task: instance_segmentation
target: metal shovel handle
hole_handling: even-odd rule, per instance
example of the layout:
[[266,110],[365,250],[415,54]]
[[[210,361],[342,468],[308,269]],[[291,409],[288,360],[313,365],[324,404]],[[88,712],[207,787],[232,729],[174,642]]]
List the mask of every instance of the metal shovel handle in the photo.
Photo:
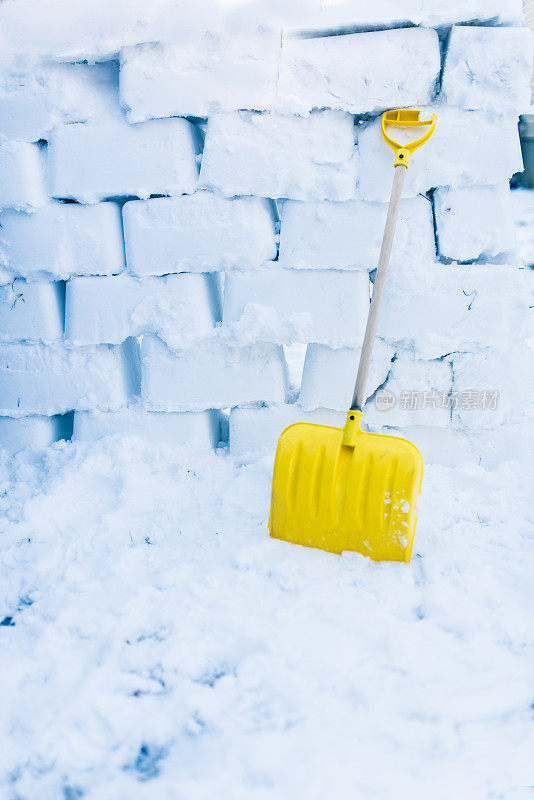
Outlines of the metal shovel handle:
[[[385,112],[382,117],[382,134],[386,142],[396,152],[394,178],[380,254],[362,348],[355,387],[350,410],[362,411],[365,400],[365,391],[378,321],[379,313],[394,237],[405,175],[411,153],[427,141],[435,130],[436,116],[433,112],[430,120],[420,120],[421,110],[398,110]],[[389,125],[400,127],[412,127],[429,126],[422,136],[406,145],[402,145],[391,138],[386,131]]]

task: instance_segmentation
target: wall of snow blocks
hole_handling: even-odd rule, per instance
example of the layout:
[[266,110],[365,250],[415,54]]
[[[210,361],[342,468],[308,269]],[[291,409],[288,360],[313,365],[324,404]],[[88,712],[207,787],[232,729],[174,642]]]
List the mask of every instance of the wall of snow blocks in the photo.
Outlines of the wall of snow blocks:
[[270,25],[282,28],[288,27],[316,33],[346,28],[353,29],[408,26],[412,25],[428,27],[447,26],[460,22],[471,24],[478,22],[493,25],[522,25],[522,0],[395,0],[378,0],[372,3],[363,3],[359,0],[349,0],[337,3],[314,0],[270,4],[267,18],[262,4],[248,4],[245,16],[241,5],[215,4],[209,0],[197,0],[195,15],[192,19],[189,6],[175,3],[149,4],[128,3],[120,6],[120,14],[113,4],[99,6],[97,15],[92,7],[77,8],[72,4],[66,4],[62,11],[61,25],[29,26],[27,16],[17,5],[9,4],[2,14],[4,56],[18,52],[17,45],[24,40],[32,53],[43,57],[69,59],[76,61],[113,59],[120,47],[147,43],[188,41],[194,32],[212,36],[222,29],[232,39],[231,32],[239,29],[244,16],[248,28]]
[[[23,60],[9,50],[21,24],[14,4],[4,14],[6,48],[0,68],[0,448],[46,447],[65,435],[61,415],[73,415],[73,438],[86,444],[108,435],[135,434],[151,441],[207,449],[217,446],[228,425],[228,453],[242,461],[273,453],[280,431],[299,419],[340,426],[352,393],[392,182],[392,154],[380,136],[380,113],[391,107],[422,107],[439,115],[435,136],[413,158],[406,180],[367,393],[365,419],[370,429],[410,437],[430,463],[470,459],[490,467],[522,449],[521,425],[533,392],[525,377],[532,372],[527,338],[532,304],[530,273],[521,267],[515,242],[508,178],[522,168],[516,116],[528,109],[533,36],[521,26],[521,0],[428,1],[312,3],[277,3],[267,21],[253,5],[245,18],[230,7],[208,16],[201,1],[194,24],[184,25],[180,8],[124,9],[120,20],[88,17],[82,31],[65,38],[70,10],[66,8],[63,30],[43,32],[28,44],[35,58]],[[304,357],[299,369],[285,363],[297,351]]]

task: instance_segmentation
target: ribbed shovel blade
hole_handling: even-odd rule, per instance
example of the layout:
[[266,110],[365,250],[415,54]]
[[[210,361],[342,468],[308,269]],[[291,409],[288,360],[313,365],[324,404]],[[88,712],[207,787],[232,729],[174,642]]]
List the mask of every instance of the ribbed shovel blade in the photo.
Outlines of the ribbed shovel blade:
[[421,487],[423,468],[422,456],[414,445],[403,439],[377,434],[359,432],[355,446],[342,445],[342,429],[306,423],[297,423],[286,429],[279,439],[274,468],[269,526],[271,536],[293,543],[340,553],[346,550],[359,552],[376,560],[410,561],[416,522],[416,505]]

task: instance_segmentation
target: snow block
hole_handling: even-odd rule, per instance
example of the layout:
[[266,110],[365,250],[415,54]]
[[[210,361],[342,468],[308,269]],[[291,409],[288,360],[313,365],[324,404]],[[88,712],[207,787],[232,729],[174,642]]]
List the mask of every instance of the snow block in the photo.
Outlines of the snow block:
[[65,122],[82,122],[114,116],[118,117],[121,113],[118,100],[118,71],[115,61],[101,64],[33,64],[31,68],[0,70],[0,137],[34,142],[40,139],[47,139],[54,127]]
[[488,469],[493,469],[508,461],[518,461],[530,466],[532,450],[529,439],[525,434],[525,427],[521,424],[504,424],[492,429],[481,430],[473,429],[458,429],[451,426],[442,428],[423,426],[414,426],[403,428],[394,428],[371,426],[374,432],[405,438],[416,446],[422,454],[425,465],[434,464],[456,468],[466,463],[476,464]]
[[355,197],[356,173],[356,152],[354,146],[353,118],[348,114],[337,111],[326,110],[312,113],[306,118],[269,113],[261,114],[243,111],[226,114],[216,114],[209,118],[200,176],[202,185],[218,190],[228,196],[253,194],[273,198],[287,198],[305,200],[346,200]]
[[201,272],[231,269],[235,267],[248,269],[257,267],[275,258],[277,253],[273,217],[268,201],[251,197],[227,199],[208,191],[198,191],[194,195],[127,202],[123,207],[124,231],[128,269],[136,275],[159,275],[183,270]]
[[363,338],[369,306],[369,281],[367,273],[334,270],[324,271],[301,271],[273,269],[250,273],[231,273],[226,277],[223,310],[223,325],[228,327],[229,334],[241,344],[253,341],[261,341],[285,344],[296,342],[316,342],[340,346],[350,344],[359,345]]
[[[440,0],[423,0],[423,4],[415,2],[415,7],[422,15],[420,22],[429,25],[442,25],[453,22],[465,22],[470,23],[474,21],[487,22],[497,25],[522,25],[524,17],[521,0],[455,0],[445,3]],[[413,16],[414,8],[410,2]]]
[[532,233],[534,229],[534,192],[526,188],[515,188],[511,193],[512,208],[515,221],[515,235],[517,247],[521,262],[526,266],[534,266],[534,238]]
[[99,347],[70,349],[61,343],[48,346],[40,344],[5,344],[0,346],[0,416],[17,416],[62,414],[73,409],[88,410],[114,410],[128,403],[129,379],[126,365],[123,360],[121,348],[104,345]]
[[155,120],[131,126],[123,118],[103,123],[71,124],[56,128],[49,142],[49,159],[51,194],[57,198],[71,198],[83,203],[94,203],[107,198],[129,196],[147,198],[152,194],[179,194],[193,192],[198,182],[194,126],[186,120],[177,118],[165,120]]
[[232,347],[220,342],[199,342],[188,350],[172,351],[156,336],[149,335],[142,338],[142,387],[141,394],[146,407],[151,410],[171,411],[215,409],[250,403],[284,403],[287,398],[287,380],[286,367],[282,348],[275,345],[261,344],[245,347]]
[[[404,183],[403,196],[410,197],[438,186],[447,186],[459,188],[483,184],[492,184],[507,181],[511,175],[523,169],[516,117],[500,117],[480,111],[464,111],[444,106],[436,106],[434,110],[438,118],[435,132],[430,140],[414,155]],[[385,145],[380,132],[380,118],[361,128],[358,137],[359,161],[359,176],[358,191],[361,199],[388,202],[393,178],[393,155],[391,149]],[[399,142],[404,133],[399,129]],[[408,133],[407,139],[413,138],[413,133]]]
[[26,211],[31,211],[43,205],[46,201],[41,148],[38,145],[19,141],[0,142],[0,209],[11,208]]
[[229,447],[231,455],[242,460],[248,460],[253,457],[268,453],[274,457],[279,437],[284,430],[290,425],[297,422],[308,422],[336,427],[343,427],[347,414],[325,409],[320,409],[312,411],[305,411],[294,403],[280,406],[245,408],[232,408],[229,419]]
[[234,31],[229,35],[208,30],[197,36],[191,36],[179,44],[143,44],[133,48],[124,48],[121,53],[120,82],[120,97],[130,122],[138,122],[154,118],[177,116],[207,117],[216,112],[246,109],[262,111],[273,108],[280,50],[280,31],[262,27],[245,35]]
[[72,203],[50,203],[33,214],[5,211],[0,216],[0,267],[13,276],[29,277],[42,273],[65,280],[72,275],[104,275],[122,272],[125,266],[120,207],[117,203],[102,203],[90,207]]
[[105,343],[118,344],[130,336],[136,336],[149,332],[156,333],[170,345],[176,347],[188,347],[196,340],[212,333],[216,322],[215,313],[215,296],[208,276],[183,273],[164,277],[138,279],[124,273],[116,276],[106,277],[85,277],[73,278],[66,285],[65,336],[70,343],[80,345]]
[[463,266],[432,264],[425,270],[417,270],[415,275],[405,277],[411,268],[391,272],[385,287],[377,334],[395,345],[413,349],[418,357],[434,359],[455,351],[475,351],[489,347],[499,349],[526,333],[528,322],[529,288],[529,271],[516,266],[486,265]]
[[64,316],[64,301],[63,286],[56,282],[43,282],[27,283],[23,280],[17,279],[8,284],[0,286],[0,341],[5,342],[21,341],[51,343],[63,338]]
[[450,396],[452,389],[452,371],[450,362],[445,360],[418,360],[408,351],[397,353],[385,382],[371,399],[365,404],[364,421],[372,426],[402,427],[424,425],[432,427],[446,427],[450,425]]
[[0,416],[0,450],[5,450],[11,455],[27,447],[38,448],[47,447],[57,440],[58,434],[56,417],[44,416],[32,416],[19,418],[5,417]]
[[449,39],[442,81],[442,91],[448,103],[462,108],[514,115],[527,112],[530,106],[533,38],[531,30],[525,27],[495,27],[453,26]]
[[[532,460],[532,437],[526,434],[524,421],[517,424],[512,422],[490,429],[476,430],[472,429],[460,432],[468,437],[477,462],[487,469],[493,469],[508,461],[517,461],[530,468]],[[531,424],[530,420],[527,424]]]
[[439,253],[442,257],[462,261],[467,261],[482,258],[486,259],[516,254],[515,228],[509,183],[502,183],[494,185],[461,189],[438,188],[434,194],[434,203]]
[[93,442],[103,437],[117,434],[124,435],[136,435],[144,438],[153,443],[163,443],[193,448],[210,449],[216,447],[219,440],[219,424],[218,413],[213,411],[168,413],[147,411],[134,406],[111,412],[75,412],[74,419],[73,440],[89,441]]
[[531,348],[517,337],[512,348],[505,351],[490,351],[474,353],[462,353],[452,354],[454,402],[452,413],[453,423],[458,427],[468,429],[492,429],[504,423],[517,423],[532,406],[532,399],[534,395],[534,360]]
[[434,427],[423,425],[410,426],[402,428],[398,427],[392,428],[386,426],[370,425],[369,429],[373,432],[404,438],[416,446],[422,455],[425,466],[433,464],[451,467],[458,467],[466,463],[479,463],[479,458],[475,451],[469,435],[464,431],[457,430],[451,427]]
[[326,3],[322,0],[306,0],[302,3],[286,3],[280,6],[282,11],[281,24],[309,31],[325,31],[347,27],[369,27],[373,26],[396,27],[409,23],[429,27],[445,26],[458,22],[488,22],[494,25],[522,25],[524,20],[521,0],[449,0],[445,2],[441,0],[378,0],[367,4],[361,0],[346,0],[342,2],[330,2]]
[[[354,200],[343,203],[309,203],[287,200],[282,203],[279,264],[288,268],[321,269],[373,269],[377,266],[387,211],[387,204]],[[435,260],[435,241],[431,202],[422,195],[401,201],[399,216],[391,258],[391,265],[420,262],[427,263]]]
[[55,0],[46,5],[40,0],[30,0],[22,9],[19,3],[3,3],[0,31],[2,52],[6,54],[25,52],[34,56],[38,54],[75,61],[112,59],[122,46],[144,42],[167,41],[188,41],[194,32],[218,30],[222,27],[241,30],[244,22],[250,26],[269,23],[286,27],[291,26],[301,29],[323,31],[334,28],[379,26],[396,27],[408,23],[430,26],[444,25],[459,21],[487,21],[493,24],[522,24],[521,0],[394,0],[327,2],[323,0],[302,0],[279,3],[215,3],[210,0],[197,0],[194,4],[171,2],[148,3],[144,0],[131,0],[127,2],[70,4],[65,3],[50,25],[50,18],[55,8]]
[[355,114],[377,113],[391,107],[427,105],[431,100],[441,63],[438,35],[433,29],[413,28],[306,38],[283,36],[277,97],[277,110],[287,113],[307,114],[315,108],[334,108]]
[[[309,344],[306,351],[298,404],[307,409],[327,408],[346,412],[350,407],[362,348],[341,348],[335,349],[319,344]],[[367,397],[371,396],[386,379],[391,368],[391,362],[395,353],[394,347],[377,338],[374,347],[367,387]]]

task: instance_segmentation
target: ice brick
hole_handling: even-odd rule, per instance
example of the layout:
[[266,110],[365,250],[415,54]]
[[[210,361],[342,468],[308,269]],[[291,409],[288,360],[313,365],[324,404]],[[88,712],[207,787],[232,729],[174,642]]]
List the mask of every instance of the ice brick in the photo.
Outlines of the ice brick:
[[[288,200],[282,203],[279,265],[290,268],[317,269],[327,268],[372,270],[377,266],[387,211],[387,204],[354,200],[342,203],[328,202],[306,203]],[[431,202],[427,198],[419,196],[401,201],[398,223],[391,258],[392,267],[398,264],[433,261],[436,256]]]
[[430,264],[427,269],[416,272],[415,276],[406,276],[411,270],[410,266],[398,271],[392,270],[386,283],[378,326],[378,335],[392,343],[413,349],[418,357],[436,358],[455,351],[475,351],[489,347],[502,348],[508,342],[526,333],[528,324],[529,286],[530,271],[511,265],[481,265],[465,266]]
[[46,203],[46,193],[44,184],[43,163],[43,155],[39,145],[20,141],[0,141],[0,209],[11,208],[26,211],[32,211]]
[[58,439],[58,429],[56,417],[50,416],[32,416],[16,418],[0,416],[0,449],[12,454],[28,447],[39,448],[48,446]]
[[21,341],[51,343],[63,338],[64,316],[64,296],[63,287],[59,282],[41,281],[27,284],[24,280],[16,279],[10,283],[0,286],[0,341],[5,342]]
[[54,1],[28,0],[21,11],[20,3],[2,3],[0,45],[5,56],[22,52],[32,56],[39,55],[76,61],[114,58],[121,46],[145,42],[167,41],[180,43],[190,41],[193,35],[206,31],[237,30],[266,23],[308,31],[324,32],[334,29],[408,25],[443,26],[458,22],[484,21],[493,24],[522,24],[523,14],[520,0],[423,0],[389,0],[329,2],[322,0],[297,0],[268,4],[268,15],[265,3],[215,3],[210,0],[196,0],[194,5],[172,2],[148,3],[144,0],[95,4],[88,2],[63,5],[51,24]]
[[0,346],[0,416],[52,415],[64,413],[73,409],[86,410],[114,410],[128,403],[129,379],[121,348],[104,345],[88,348],[69,348],[61,343],[47,346],[40,344],[4,344]]
[[74,203],[51,203],[32,214],[10,211],[3,212],[0,216],[0,265],[6,273],[16,276],[29,277],[41,272],[64,279],[72,275],[104,275],[122,272],[124,268],[124,250],[120,206],[115,203],[101,203],[90,207]]
[[128,269],[136,275],[157,275],[185,270],[190,271],[210,271],[237,268],[253,268],[275,258],[277,252],[272,214],[267,201],[251,197],[227,199],[208,191],[198,191],[194,195],[168,198],[157,198],[146,201],[134,201],[126,203],[123,209],[125,240]]
[[277,90],[277,109],[283,112],[305,114],[317,108],[334,108],[355,114],[376,113],[391,107],[427,105],[431,100],[440,68],[440,56],[438,36],[434,30],[414,27],[401,29],[308,38],[285,35],[282,42],[280,73]]
[[274,457],[279,437],[285,428],[296,422],[306,422],[337,427],[342,427],[346,417],[345,413],[324,409],[306,411],[294,403],[278,406],[248,408],[238,407],[231,410],[229,421],[229,440],[230,452],[233,456],[245,460],[261,454],[268,453]]
[[189,37],[179,44],[145,44],[121,50],[120,88],[121,101],[130,122],[138,122],[153,118],[176,116],[208,117],[215,112],[243,109],[264,110],[273,108],[280,50],[280,31],[261,27],[244,35],[234,31],[230,34],[205,30],[201,35]]
[[464,431],[454,429],[450,424],[446,427],[434,427],[430,425],[417,425],[391,428],[378,425],[370,425],[369,429],[374,432],[392,436],[398,436],[407,440],[416,446],[422,455],[425,466],[433,464],[451,467],[458,467],[465,463],[478,463],[479,459],[468,434]]
[[448,104],[464,108],[513,115],[527,112],[530,106],[533,39],[531,29],[524,27],[478,27],[470,26],[453,26],[449,39],[442,79],[442,90]]
[[449,0],[445,2],[440,0],[375,0],[371,3],[360,0],[346,0],[342,2],[324,2],[324,0],[304,0],[299,3],[285,3],[280,6],[281,24],[308,31],[322,33],[332,29],[379,26],[397,27],[409,23],[430,27],[444,26],[459,22],[488,22],[494,25],[511,24],[520,26],[523,22],[523,12],[521,0]]
[[183,273],[164,277],[138,279],[124,273],[118,276],[104,277],[81,277],[72,279],[67,283],[65,329],[66,338],[70,343],[79,345],[104,343],[119,344],[130,336],[137,336],[149,332],[156,333],[173,347],[187,347],[196,340],[211,334],[216,322],[214,289],[208,276]]
[[425,425],[432,427],[446,427],[450,425],[451,410],[449,397],[452,390],[452,371],[450,362],[442,359],[429,360],[415,359],[412,352],[397,352],[386,380],[374,396],[366,404],[364,414],[365,421],[370,424],[391,427],[401,427]]
[[[307,348],[298,403],[307,409],[325,408],[346,412],[350,407],[362,348],[342,348],[334,349],[325,345],[311,344]],[[366,392],[367,397],[371,396],[386,379],[391,368],[391,362],[395,352],[395,348],[378,338],[374,346]]]
[[452,413],[453,423],[458,427],[469,429],[492,429],[504,423],[518,423],[532,407],[532,399],[534,395],[534,360],[531,348],[518,338],[510,350],[489,350],[482,352],[453,354],[453,389],[455,393],[455,406]]
[[123,118],[102,123],[72,124],[61,126],[54,131],[49,144],[49,160],[51,193],[54,197],[74,199],[86,203],[94,203],[107,198],[130,196],[147,198],[152,194],[180,194],[194,191],[198,182],[194,125],[184,119],[174,118],[130,125]]
[[360,344],[363,338],[369,306],[369,281],[367,273],[335,270],[321,271],[299,271],[274,268],[251,273],[232,273],[226,276],[223,310],[223,324],[229,328],[238,341],[264,341],[285,344],[296,342],[316,342],[335,345]]
[[[516,119],[512,116],[498,116],[480,111],[464,111],[444,106],[436,106],[437,124],[432,138],[413,155],[403,188],[403,197],[410,197],[434,187],[445,186],[460,188],[483,184],[493,184],[508,180],[514,172],[522,171],[522,159]],[[394,156],[392,151],[383,141],[380,130],[380,118],[361,128],[358,138],[359,160],[359,174],[358,193],[363,200],[389,201],[393,177]],[[397,129],[397,137],[400,142],[403,136],[402,129]],[[406,135],[408,140],[414,139],[413,130]]]
[[463,261],[514,254],[516,249],[514,223],[509,184],[502,183],[497,185],[473,187],[461,189],[438,188],[434,194],[434,203],[439,254],[443,257]]
[[154,412],[146,411],[136,406],[132,406],[110,412],[75,412],[74,419],[73,439],[84,441],[95,441],[103,437],[118,434],[122,435],[131,434],[143,437],[153,443],[162,443],[197,448],[210,449],[217,445],[219,438],[219,422],[217,412],[210,411],[200,412]]
[[520,418],[517,422],[511,421],[491,429],[476,429],[470,428],[459,432],[468,437],[477,463],[481,464],[485,469],[493,469],[508,461],[518,461],[528,468],[532,465],[532,438],[527,427],[532,424],[531,420],[526,421]]
[[0,137],[33,142],[42,139],[47,139],[54,127],[65,122],[83,122],[117,116],[121,113],[118,102],[118,71],[115,61],[101,64],[59,64],[49,63],[20,67],[15,66],[11,69],[0,69]]
[[216,114],[209,118],[200,176],[201,184],[217,190],[228,196],[253,194],[273,198],[288,198],[306,200],[345,200],[355,197],[356,173],[353,118],[345,112],[326,110],[312,113],[306,118],[270,113],[262,114],[244,111],[224,114]]
[[232,347],[220,342],[201,342],[186,350],[172,351],[157,336],[149,335],[142,338],[142,397],[148,409],[166,411],[214,409],[249,403],[284,403],[287,396],[287,377],[282,348],[276,345],[258,344],[246,347]]

